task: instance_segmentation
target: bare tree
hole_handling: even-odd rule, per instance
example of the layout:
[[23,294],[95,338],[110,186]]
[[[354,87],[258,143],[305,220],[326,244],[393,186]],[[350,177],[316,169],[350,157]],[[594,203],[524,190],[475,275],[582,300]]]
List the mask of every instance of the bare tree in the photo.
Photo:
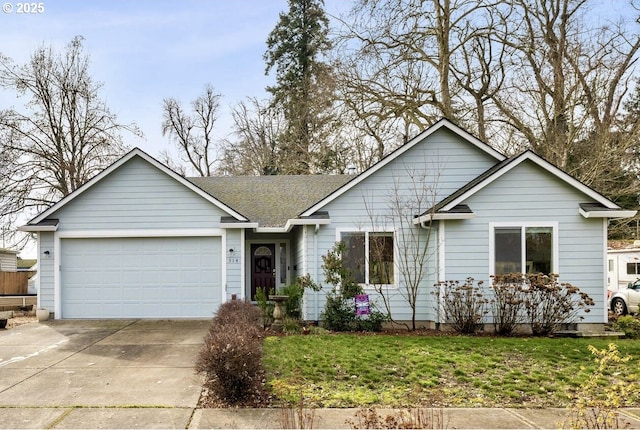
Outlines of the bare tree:
[[[426,289],[432,286],[426,283],[435,272],[435,258],[439,247],[434,241],[432,216],[423,223],[415,224],[416,216],[423,215],[433,208],[438,201],[438,187],[440,172],[437,168],[429,169],[417,169],[406,167],[404,176],[394,178],[393,185],[388,194],[386,211],[382,212],[365,197],[365,205],[372,229],[387,228],[394,232],[391,237],[383,232],[369,234],[370,282],[381,297],[390,320],[397,324],[402,324],[409,330],[415,330],[418,304],[421,296],[426,294]],[[411,323],[401,323],[394,319],[391,308],[391,294],[388,285],[398,284],[398,293],[411,309]],[[394,261],[394,246],[398,257]],[[430,161],[425,161],[424,165],[429,165]]]
[[632,76],[632,68],[637,60],[640,43],[640,35],[622,22],[595,27],[584,19],[589,3],[585,0],[559,0],[549,1],[515,0],[509,22],[505,24],[502,42],[508,49],[511,60],[507,73],[507,90],[493,95],[492,99],[502,115],[525,141],[526,145],[548,160],[604,193],[609,193],[613,189],[606,182],[615,180],[622,172],[623,160],[637,140],[637,134],[629,135],[627,140],[617,133],[617,122]]
[[[356,114],[358,127],[377,141],[379,158],[443,116],[455,122],[466,122],[473,130],[480,125],[485,126],[484,115],[481,109],[500,80],[491,81],[488,77],[476,87],[473,81],[488,69],[495,71],[497,67],[490,66],[490,60],[484,56],[492,45],[478,41],[488,38],[493,31],[492,9],[498,1],[476,0],[378,0],[368,1],[362,0],[355,6],[350,15],[343,22],[343,29],[337,45],[340,53],[336,61],[339,72],[341,97],[345,106]],[[388,138],[390,132],[401,136],[395,141]],[[476,105],[468,102],[470,93]]]
[[17,65],[9,58],[0,55],[0,86],[16,93],[27,100],[22,111],[17,108],[11,108],[0,112],[0,168],[2,172],[2,193],[0,197],[0,215],[6,223],[19,214],[29,214],[51,204],[74,191],[120,156],[126,150],[119,133],[126,131],[140,134],[134,124],[120,124],[99,97],[101,85],[94,82],[89,73],[89,59],[82,49],[82,37],[75,37],[62,53],[55,52],[53,48],[43,46],[35,51],[25,65]]
[[278,143],[280,137],[284,130],[284,118],[281,112],[267,100],[263,101],[254,98],[250,98],[241,102],[231,111],[234,122],[234,134],[237,139],[224,141],[222,149],[222,158],[219,171],[226,174],[237,175],[270,175],[279,173],[279,159],[280,153]]
[[[178,147],[186,163],[200,176],[211,176],[214,170],[216,159],[216,145],[214,141],[213,130],[219,111],[221,95],[216,93],[211,85],[206,85],[203,94],[191,102],[192,113],[187,113],[178,101],[173,98],[163,99],[163,113],[162,134],[172,139]],[[166,152],[162,157],[167,161],[172,160]]]

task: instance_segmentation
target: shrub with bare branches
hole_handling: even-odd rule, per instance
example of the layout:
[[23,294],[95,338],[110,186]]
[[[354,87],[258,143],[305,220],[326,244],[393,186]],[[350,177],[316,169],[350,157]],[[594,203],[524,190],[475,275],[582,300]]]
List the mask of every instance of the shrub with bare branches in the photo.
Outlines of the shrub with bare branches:
[[262,346],[261,313],[259,309],[247,302],[234,300],[221,305],[213,320],[203,346],[196,362],[196,371],[206,374],[205,388],[211,392],[219,401],[229,405],[240,405],[255,406],[260,405],[264,397],[263,383],[264,375],[262,364]]
[[469,277],[462,285],[459,281],[447,281],[436,284],[436,290],[432,293],[437,296],[439,305],[444,313],[444,320],[451,324],[452,328],[458,332],[470,334],[475,332],[484,326],[482,322],[488,312],[487,307],[488,302],[482,290],[483,281],[478,281],[476,284],[473,278]]
[[491,301],[494,329],[497,334],[506,336],[511,335],[518,325],[524,322],[523,308],[525,300],[524,279],[522,273],[511,273],[507,274],[492,276],[492,288],[494,295]]
[[558,279],[559,275],[555,274],[546,275],[540,274],[526,274],[524,289],[525,293],[524,307],[529,324],[534,335],[547,335],[556,331],[564,324],[572,323],[584,317],[579,316],[580,311],[589,312],[589,307],[594,305],[593,299],[578,288],[569,283],[560,283]]

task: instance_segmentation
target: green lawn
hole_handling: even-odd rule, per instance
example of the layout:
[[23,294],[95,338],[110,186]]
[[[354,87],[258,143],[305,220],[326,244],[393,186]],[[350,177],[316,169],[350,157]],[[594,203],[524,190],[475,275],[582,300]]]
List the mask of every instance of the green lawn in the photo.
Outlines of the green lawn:
[[[603,350],[612,341],[595,339],[507,338],[451,336],[412,336],[339,334],[298,336],[268,337],[264,343],[264,364],[267,374],[267,383],[277,399],[294,401],[302,395],[306,405],[321,407],[358,407],[370,405],[392,407],[443,406],[456,407],[564,407],[570,403],[571,397],[597,366],[588,348],[589,344]],[[631,383],[640,384],[640,340],[619,340],[613,342],[618,345],[621,356],[632,355],[632,360],[624,364],[623,375],[613,369],[614,377],[624,377]],[[637,406],[640,402],[640,390],[635,390],[636,396],[627,400],[626,406]]]

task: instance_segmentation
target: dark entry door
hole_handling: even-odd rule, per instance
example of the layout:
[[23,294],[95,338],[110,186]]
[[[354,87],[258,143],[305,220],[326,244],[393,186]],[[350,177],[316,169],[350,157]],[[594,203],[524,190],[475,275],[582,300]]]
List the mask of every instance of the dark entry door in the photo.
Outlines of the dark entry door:
[[251,244],[251,265],[252,269],[251,282],[251,300],[255,300],[255,295],[258,288],[264,288],[268,295],[272,289],[275,290],[275,279],[276,275],[275,258],[275,244]]

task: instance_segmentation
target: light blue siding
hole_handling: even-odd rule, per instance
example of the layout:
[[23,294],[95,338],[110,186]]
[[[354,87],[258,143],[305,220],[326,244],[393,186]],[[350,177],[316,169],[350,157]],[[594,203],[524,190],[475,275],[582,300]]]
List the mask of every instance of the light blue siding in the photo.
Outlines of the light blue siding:
[[477,216],[472,220],[446,221],[446,280],[462,280],[470,276],[485,281],[485,286],[490,284],[489,258],[490,223],[557,223],[559,266],[553,270],[558,273],[562,282],[569,282],[591,296],[596,302],[590,313],[585,314],[583,322],[600,323],[606,320],[605,289],[605,259],[606,239],[603,219],[585,219],[579,213],[579,204],[590,201],[590,199],[565,183],[554,177],[535,164],[527,161],[521,164],[469,198],[465,203],[469,205]]
[[[318,233],[318,255],[324,255],[336,243],[336,229],[374,230],[398,228],[398,224],[389,220],[389,216],[397,211],[390,209],[392,196],[399,195],[405,200],[412,200],[417,190],[422,191],[423,199],[422,205],[415,203],[412,212],[413,216],[423,212],[494,165],[497,160],[475,146],[470,144],[448,130],[440,129],[406,152],[324,207],[328,211],[332,221],[330,226],[322,226]],[[432,255],[429,260],[429,267],[421,287],[417,304],[416,320],[433,320],[434,310],[430,293],[431,287],[437,280],[437,255]],[[385,293],[391,302],[393,318],[397,320],[411,320],[411,310],[402,294],[405,290],[401,274],[396,269],[396,287],[386,289]],[[366,288],[365,292],[382,307],[381,299],[372,288]],[[319,303],[317,307],[323,309],[325,291],[317,294]],[[329,289],[319,268],[318,281],[324,285],[325,290]],[[318,319],[319,315],[310,308],[307,318]],[[306,245],[309,250],[313,239],[310,235]],[[432,234],[431,243],[436,244],[436,234]],[[426,231],[422,231],[422,242],[426,237]],[[421,227],[411,226],[415,231]],[[396,247],[399,242],[396,234]],[[316,260],[321,264],[321,258]]]
[[[41,307],[49,309],[50,312],[54,312],[54,236],[52,232],[40,232],[39,235],[40,246],[38,260],[38,278],[40,289],[38,293]],[[48,251],[48,255],[44,253]]]
[[[228,229],[226,233],[226,245],[223,251],[223,258],[226,258],[226,272],[227,276],[226,283],[226,300],[231,300],[233,294],[235,294],[237,299],[241,299],[243,296],[241,281],[241,276],[243,268],[241,251],[241,230],[237,229]],[[230,249],[234,249],[234,253],[230,253]]]
[[57,211],[51,217],[60,219],[59,231],[74,230],[170,229],[201,228],[219,228],[220,217],[226,213],[139,157],[134,157],[112,173],[95,184],[88,190]]
[[[220,233],[215,231],[220,225],[220,217],[228,215],[216,205],[140,157],[134,156],[115,170],[75,197],[48,217],[59,220],[57,233],[41,232],[40,276],[42,305],[54,309],[55,272],[60,271],[60,292],[62,299],[67,294],[65,282],[69,279],[63,270],[67,262],[61,257],[59,261],[63,269],[54,267],[53,250],[55,246],[64,244],[66,240],[81,240],[86,235],[85,245],[89,252],[92,243],[99,244],[110,238],[138,238],[139,243],[157,243],[149,237],[161,238],[165,235],[171,238],[167,243],[176,244],[176,250],[180,251],[179,243],[188,244],[195,240],[206,240],[209,233],[213,235],[210,242],[216,249],[206,251],[216,260],[203,262],[203,270],[215,269],[218,279],[222,279],[222,259],[227,255],[222,251]],[[221,295],[225,286],[216,280],[215,293],[191,316],[210,316],[212,312],[203,310],[205,305],[226,299]],[[159,306],[167,311],[166,316],[176,316],[187,311],[186,299],[181,304],[179,296],[173,305],[169,301]],[[231,282],[236,290],[240,289],[240,264],[231,265],[227,285]],[[167,258],[176,257],[176,263],[184,264],[188,251],[175,253],[167,252]],[[240,246],[239,232],[230,232],[228,241],[239,250]],[[48,249],[52,252],[50,258],[43,258],[43,252]],[[172,305],[182,306],[182,310],[169,309]],[[116,310],[110,310],[106,315],[116,315]],[[140,273],[145,273],[146,267],[140,267]],[[190,289],[185,280],[185,293]]]

